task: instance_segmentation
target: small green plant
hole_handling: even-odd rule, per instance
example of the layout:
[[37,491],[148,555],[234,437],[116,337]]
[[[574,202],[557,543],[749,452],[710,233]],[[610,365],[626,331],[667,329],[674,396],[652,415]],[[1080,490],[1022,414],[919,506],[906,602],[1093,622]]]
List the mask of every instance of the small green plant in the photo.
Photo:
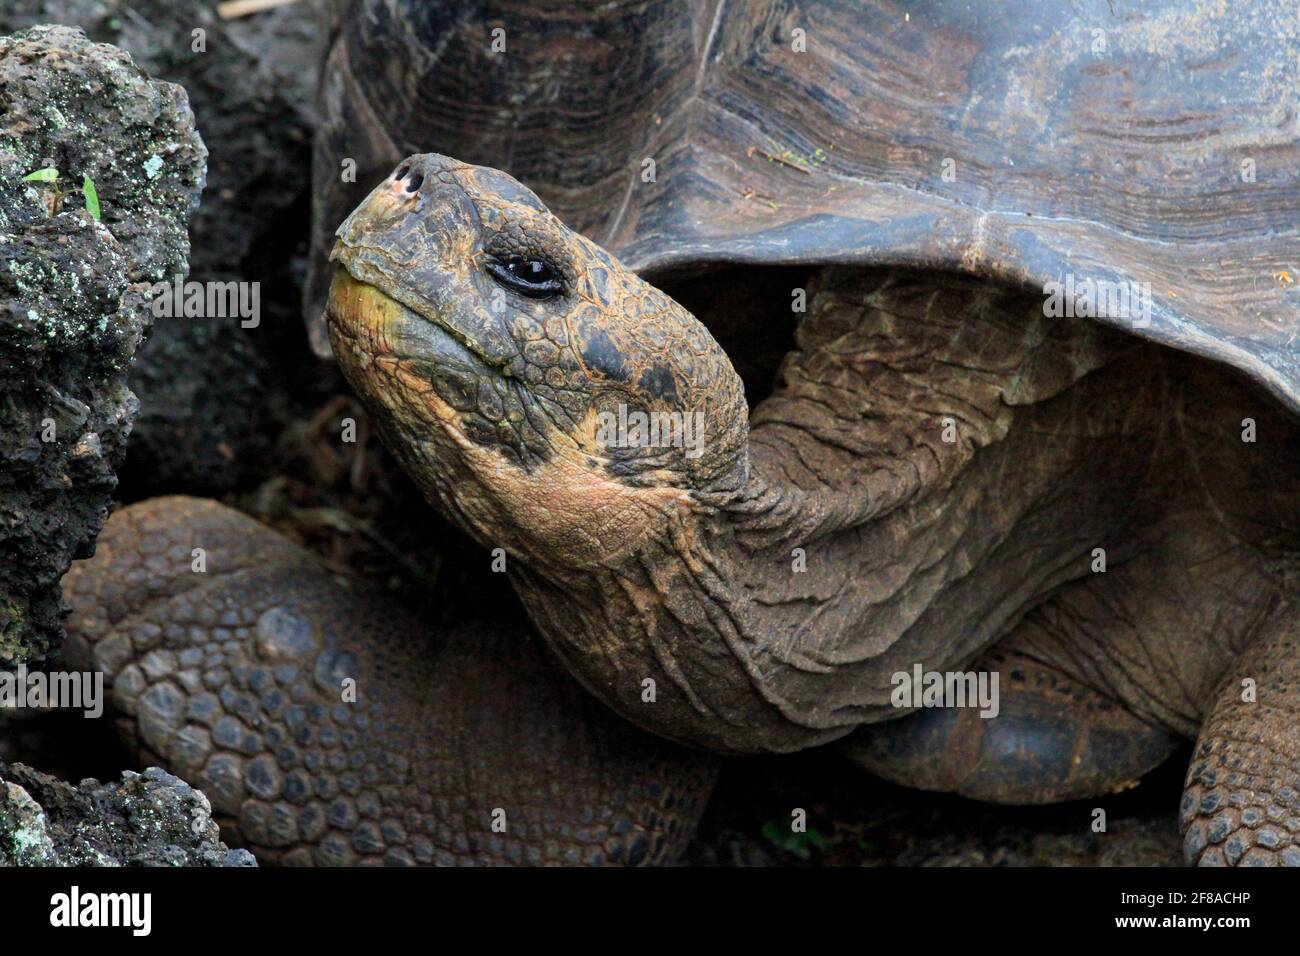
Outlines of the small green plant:
[[84,198],[86,211],[98,222],[101,217],[100,205],[97,191],[89,175],[83,177],[83,182],[82,191]]
[[[97,191],[90,177],[85,175],[80,189],[63,190],[55,187],[47,193],[46,201],[51,215],[56,214],[63,199],[68,195],[78,192],[82,194],[86,211],[98,222],[101,217],[101,209]],[[23,182],[50,184],[58,183],[60,176],[58,170],[53,167],[44,167],[22,177]]]
[[776,847],[792,854],[802,860],[810,860],[813,850],[824,851],[831,845],[816,829],[810,828],[805,832],[795,832],[790,829],[788,824],[776,821],[768,821],[761,829],[762,835]]

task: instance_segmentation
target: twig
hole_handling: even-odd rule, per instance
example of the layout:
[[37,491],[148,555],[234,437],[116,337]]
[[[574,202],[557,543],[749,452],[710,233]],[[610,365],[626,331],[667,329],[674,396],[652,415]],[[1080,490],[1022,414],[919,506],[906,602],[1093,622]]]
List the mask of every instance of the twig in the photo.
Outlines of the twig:
[[283,6],[299,2],[299,0],[227,0],[217,5],[217,13],[223,20],[231,20]]
[[747,151],[751,155],[756,154],[765,158],[772,162],[775,162],[800,172],[806,175],[811,175],[811,170],[806,166],[785,159],[780,156],[772,154],[760,148],[751,146]]
[[753,188],[746,187],[743,189],[736,189],[736,191],[743,199],[750,200],[755,199],[764,203],[774,211],[778,210],[777,204],[768,196],[756,192]]

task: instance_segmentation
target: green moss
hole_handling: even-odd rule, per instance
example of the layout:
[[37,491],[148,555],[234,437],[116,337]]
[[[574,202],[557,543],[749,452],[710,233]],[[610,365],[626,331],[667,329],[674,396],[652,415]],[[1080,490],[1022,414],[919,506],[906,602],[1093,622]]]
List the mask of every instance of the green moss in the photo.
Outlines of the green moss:
[[11,661],[25,659],[27,651],[24,642],[27,632],[26,617],[21,607],[10,599],[0,598],[0,661]]

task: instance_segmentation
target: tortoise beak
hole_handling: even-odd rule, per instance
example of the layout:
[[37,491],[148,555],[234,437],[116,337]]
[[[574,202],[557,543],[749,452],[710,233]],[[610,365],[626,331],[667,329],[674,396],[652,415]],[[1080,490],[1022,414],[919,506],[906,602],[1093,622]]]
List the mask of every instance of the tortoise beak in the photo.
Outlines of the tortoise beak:
[[[519,354],[506,315],[493,305],[494,284],[481,265],[482,224],[474,202],[457,177],[474,168],[432,153],[410,157],[354,210],[339,228],[331,256],[356,281],[372,288],[423,317],[479,356],[488,365],[499,368]],[[357,308],[344,289],[337,310]],[[378,322],[377,312],[364,320],[357,314],[353,322]]]
[[480,369],[484,363],[445,328],[393,298],[374,286],[357,280],[341,267],[333,276],[326,304],[326,320],[337,355],[344,346],[374,358],[384,356],[417,365]]
[[355,343],[374,346],[366,350],[371,354],[386,354],[392,351],[388,346],[390,329],[399,318],[397,310],[405,308],[374,287],[356,280],[343,268],[337,268],[329,289],[325,311],[325,318],[333,341],[335,334]]

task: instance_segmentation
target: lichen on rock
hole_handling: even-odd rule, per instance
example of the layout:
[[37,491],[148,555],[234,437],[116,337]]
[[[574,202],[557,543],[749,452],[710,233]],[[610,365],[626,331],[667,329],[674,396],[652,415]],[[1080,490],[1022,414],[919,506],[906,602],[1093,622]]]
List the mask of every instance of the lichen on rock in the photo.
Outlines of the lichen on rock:
[[[0,34],[51,22],[81,26],[89,36],[125,49],[153,76],[183,85],[210,150],[205,197],[191,224],[190,281],[261,283],[258,327],[243,327],[240,315],[216,314],[159,321],[133,363],[129,384],[142,402],[121,474],[132,498],[162,493],[224,494],[257,476],[283,423],[281,406],[294,387],[271,373],[271,358],[300,343],[300,239],[305,238],[310,198],[311,145],[316,78],[322,54],[318,4],[294,4],[229,21],[221,19],[210,0],[3,0],[0,4]],[[170,159],[161,153],[143,159],[142,179],[166,175]]]
[[221,842],[207,797],[178,778],[156,767],[140,773],[125,771],[119,782],[102,784],[90,778],[74,786],[20,764],[0,764],[0,866],[256,866],[255,859],[244,849],[231,849]]
[[[105,518],[137,403],[127,386],[126,367],[150,327],[149,300],[153,284],[187,270],[187,225],[203,187],[206,154],[182,88],[151,80],[122,50],[89,41],[79,29],[39,27],[0,39],[0,667],[47,659],[61,641],[59,580],[73,559],[88,556]],[[102,208],[99,222],[88,212],[79,190],[86,177],[93,182]],[[29,174],[48,167],[59,171],[55,182],[24,181]],[[155,176],[146,175],[146,164],[157,155],[165,160]]]

